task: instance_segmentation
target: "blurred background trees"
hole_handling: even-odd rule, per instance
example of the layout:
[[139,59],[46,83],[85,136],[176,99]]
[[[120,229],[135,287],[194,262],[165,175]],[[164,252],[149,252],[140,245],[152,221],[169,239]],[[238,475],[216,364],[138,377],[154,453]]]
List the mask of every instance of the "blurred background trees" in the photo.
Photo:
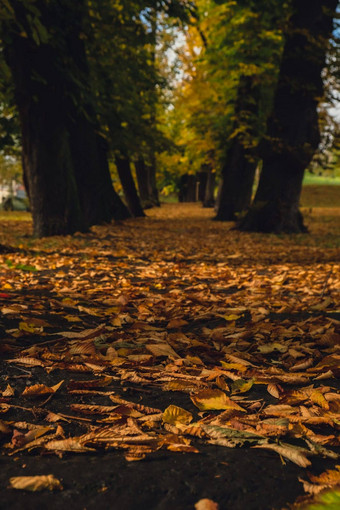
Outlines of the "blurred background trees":
[[304,172],[336,174],[339,166],[339,129],[336,106],[339,98],[339,60],[336,23],[336,0],[265,0],[195,0],[99,0],[72,2],[64,0],[2,0],[0,7],[0,159],[2,181],[19,180],[18,171],[21,156],[24,183],[30,200],[35,236],[73,233],[98,223],[144,215],[144,209],[160,205],[160,196],[175,195],[182,201],[201,200],[204,206],[216,206],[216,220],[236,221],[240,229],[274,232],[295,232],[305,230],[299,209],[299,200]]

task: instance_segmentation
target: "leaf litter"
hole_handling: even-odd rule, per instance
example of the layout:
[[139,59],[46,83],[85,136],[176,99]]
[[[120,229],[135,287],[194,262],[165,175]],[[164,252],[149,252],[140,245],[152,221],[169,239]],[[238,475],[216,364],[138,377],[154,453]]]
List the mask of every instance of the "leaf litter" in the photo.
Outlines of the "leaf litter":
[[[72,455],[116,449],[123,451],[127,462],[139,461],[159,450],[199,453],[201,444],[218,445],[225,448],[259,448],[278,453],[278,462],[291,462],[302,468],[310,468],[315,457],[325,457],[334,465],[324,473],[301,478],[304,489],[313,494],[339,483],[338,471],[340,398],[339,390],[340,356],[339,268],[336,249],[296,244],[294,238],[241,234],[231,231],[229,226],[195,218],[195,207],[190,220],[177,219],[177,211],[169,207],[144,221],[132,220],[121,226],[95,227],[90,234],[58,239],[34,241],[34,250],[23,245],[13,253],[0,256],[2,267],[0,303],[2,315],[2,356],[17,375],[4,376],[0,387],[0,432],[3,454],[12,456],[24,451],[40,454]],[[145,405],[149,391],[169,395],[169,406],[158,408]],[[40,490],[45,484],[32,475],[33,484],[28,480],[27,490]],[[28,418],[14,421],[10,412],[19,410]],[[184,407],[170,403],[181,393]],[[123,397],[127,390],[135,396],[130,400]],[[63,488],[54,481],[47,488]],[[24,267],[35,267],[34,271],[19,270]]]

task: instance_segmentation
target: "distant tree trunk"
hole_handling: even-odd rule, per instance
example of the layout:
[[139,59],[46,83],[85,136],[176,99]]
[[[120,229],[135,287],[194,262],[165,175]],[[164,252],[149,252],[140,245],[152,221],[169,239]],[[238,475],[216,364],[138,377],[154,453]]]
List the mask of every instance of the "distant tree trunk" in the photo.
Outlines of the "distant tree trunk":
[[150,165],[148,165],[149,184],[150,186],[151,194],[151,198],[153,206],[155,206],[159,207],[160,205],[159,197],[156,180],[156,171],[157,167],[156,162],[156,158],[154,152],[152,152],[150,159]]
[[215,203],[214,193],[215,191],[215,175],[216,175],[212,170],[211,165],[208,165],[207,174],[207,178],[204,197],[203,203],[203,207],[210,208],[210,207],[214,207]]
[[187,174],[183,174],[180,179],[179,188],[179,202],[195,202],[196,200],[196,177],[195,175]]
[[239,140],[234,139],[227,155],[227,163],[224,165],[217,213],[216,219],[224,221],[233,221],[238,219],[238,215],[247,209],[251,202],[252,190],[257,163],[257,161],[251,151],[247,151],[244,146]]
[[332,31],[332,21],[338,0],[292,0],[293,12],[285,42],[277,89],[275,95],[273,112],[268,122],[267,138],[263,145],[263,167],[256,196],[252,206],[238,228],[242,230],[266,232],[282,232],[293,233],[306,231],[299,208],[299,203],[304,172],[319,144],[319,136],[317,106],[323,92],[321,73],[325,63],[327,43]]
[[137,179],[139,194],[141,202],[143,208],[149,208],[153,207],[153,203],[151,193],[151,188],[149,176],[149,169],[145,163],[144,157],[140,156],[136,162],[135,160],[135,167]]
[[203,165],[201,171],[196,174],[196,180],[198,184],[198,200],[203,203],[204,200],[206,187],[208,176],[207,169],[206,171],[205,165]]
[[131,171],[130,163],[128,158],[124,157],[116,157],[116,164],[118,173],[123,189],[124,194],[128,208],[130,212],[133,217],[144,217],[145,215],[138,196],[134,180]]
[[114,189],[112,183],[107,160],[106,141],[95,131],[95,127],[90,120],[79,114],[75,121],[70,127],[70,139],[73,162],[79,197],[84,217],[88,225],[92,225],[110,221],[114,219],[118,220],[125,219],[130,216],[129,212]]
[[[217,220],[226,221],[232,221],[236,220],[241,212],[246,210],[250,204],[252,195],[252,190],[258,158],[255,154],[254,148],[250,147],[251,139],[254,135],[254,129],[249,125],[246,131],[240,130],[240,133],[233,137],[230,143],[222,169],[222,180],[219,192],[218,208],[216,218]],[[259,90],[258,86],[254,84],[254,77],[242,76],[240,81],[235,109],[236,122],[235,120],[234,131],[238,129],[243,122],[251,124],[255,120],[251,118],[258,113],[259,105]]]

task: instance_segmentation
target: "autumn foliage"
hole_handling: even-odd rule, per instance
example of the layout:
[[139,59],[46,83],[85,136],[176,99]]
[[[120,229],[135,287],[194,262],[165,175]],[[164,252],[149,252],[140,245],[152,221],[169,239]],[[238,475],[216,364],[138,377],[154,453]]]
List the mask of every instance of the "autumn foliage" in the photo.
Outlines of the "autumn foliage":
[[[31,241],[26,236],[30,222],[3,222],[3,227],[12,227],[12,234],[3,235],[8,244],[12,241],[13,251],[1,255],[1,277],[2,377],[0,389],[0,431],[3,455],[19,455],[100,453],[104,450],[121,449],[128,462],[141,460],[158,450],[199,454],[202,444],[272,450],[277,453],[277,462],[292,462],[303,468],[313,469],[313,458],[327,457],[329,470],[321,476],[304,474],[301,478],[305,490],[313,494],[339,483],[337,461],[340,400],[338,391],[340,334],[339,330],[337,250],[324,229],[322,217],[310,216],[310,225],[314,235],[295,237],[240,233],[232,230],[229,223],[210,222],[212,212],[195,205],[173,205],[151,210],[147,219],[129,220],[123,224],[97,227],[87,234]],[[35,479],[37,473],[28,473],[34,480],[10,480],[13,487],[21,484],[37,487],[61,489],[61,483],[52,478]],[[158,396],[150,406],[150,394]]]

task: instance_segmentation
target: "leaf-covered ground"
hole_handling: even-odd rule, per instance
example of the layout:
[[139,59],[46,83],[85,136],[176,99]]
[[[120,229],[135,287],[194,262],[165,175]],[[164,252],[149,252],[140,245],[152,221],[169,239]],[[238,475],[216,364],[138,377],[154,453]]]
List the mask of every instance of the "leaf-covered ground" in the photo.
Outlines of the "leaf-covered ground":
[[59,508],[65,504],[78,509],[195,509],[259,509],[286,508],[299,497],[316,494],[340,483],[339,458],[340,399],[339,388],[340,362],[339,257],[339,208],[305,209],[311,235],[279,236],[241,233],[231,230],[232,224],[211,221],[214,212],[193,204],[173,204],[149,211],[147,218],[94,228],[89,234],[79,234],[72,237],[31,240],[30,222],[8,217],[1,222],[0,287],[0,443],[0,506],[8,508]]

